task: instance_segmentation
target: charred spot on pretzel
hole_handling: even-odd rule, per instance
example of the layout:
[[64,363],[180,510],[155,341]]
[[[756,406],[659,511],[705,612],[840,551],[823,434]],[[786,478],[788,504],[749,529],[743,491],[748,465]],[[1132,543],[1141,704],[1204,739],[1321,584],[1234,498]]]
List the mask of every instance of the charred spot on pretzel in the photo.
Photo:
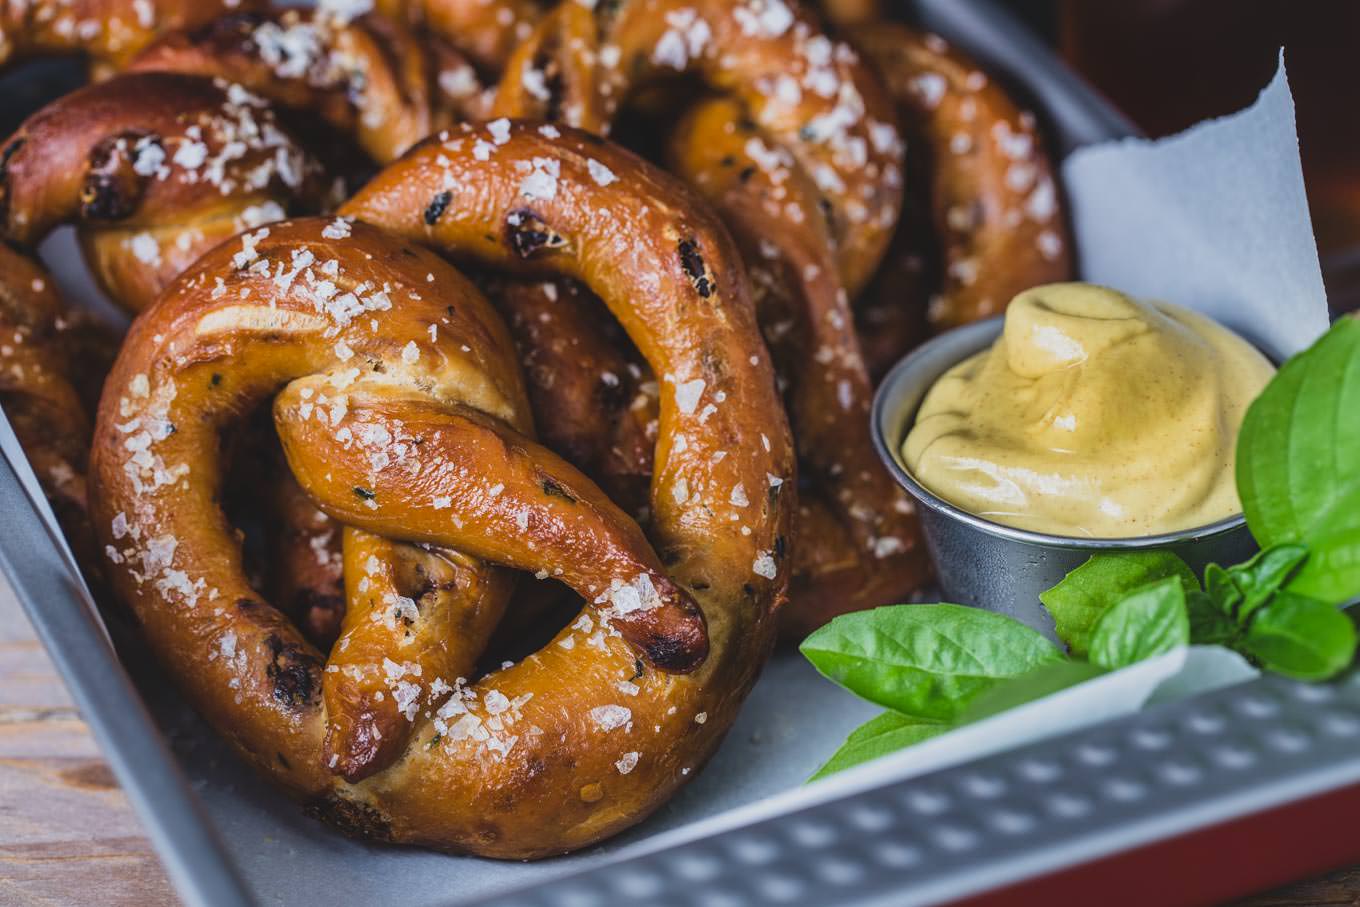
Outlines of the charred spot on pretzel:
[[305,813],[310,817],[332,824],[347,835],[381,841],[391,841],[391,824],[389,819],[373,806],[347,798],[336,792],[323,798],[316,800],[304,807]]
[[543,478],[541,484],[542,488],[545,494],[551,497],[557,497],[564,500],[569,503],[576,504],[576,498],[569,493],[561,485],[549,478]]
[[696,658],[693,648],[684,641],[670,635],[661,635],[643,645],[644,652],[648,661],[661,670],[671,673],[686,673],[697,667],[702,662],[703,654]]
[[425,224],[433,226],[446,209],[452,198],[452,192],[446,190],[434,196],[424,211],[423,217]]
[[276,701],[295,709],[312,704],[319,689],[319,675],[321,666],[317,660],[295,643],[284,641],[272,633],[264,640],[271,654],[271,660],[267,667],[267,674],[273,685],[273,695]]
[[692,238],[680,241],[678,248],[680,260],[684,271],[699,294],[703,298],[709,298],[713,291],[713,281],[702,256],[698,250],[697,244]]
[[536,213],[528,209],[521,209],[508,213],[506,220],[506,233],[508,243],[520,258],[527,259],[543,250],[555,250],[563,248],[567,245],[566,239],[542,220]]
[[143,162],[164,159],[165,153],[159,137],[141,131],[129,131],[104,138],[92,149],[79,198],[81,216],[87,220],[113,221],[127,217],[135,211],[141,200],[147,177],[154,175],[154,171],[147,171]]

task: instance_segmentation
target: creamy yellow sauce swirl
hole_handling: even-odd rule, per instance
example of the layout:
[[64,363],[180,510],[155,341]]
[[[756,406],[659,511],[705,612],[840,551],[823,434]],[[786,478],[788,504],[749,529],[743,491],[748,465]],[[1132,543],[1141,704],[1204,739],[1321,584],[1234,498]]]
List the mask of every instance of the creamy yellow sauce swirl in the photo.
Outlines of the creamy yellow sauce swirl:
[[1236,439],[1246,409],[1275,371],[1259,352],[1231,331],[1196,313],[1174,305],[1137,301],[1114,290],[1089,284],[1067,283],[1037,287],[1016,297],[1007,310],[1003,334],[992,347],[947,371],[928,392],[902,450],[909,470],[924,487],[961,508],[1002,524],[1061,536],[1107,538],[1146,536],[1206,525],[1241,512],[1234,477]]

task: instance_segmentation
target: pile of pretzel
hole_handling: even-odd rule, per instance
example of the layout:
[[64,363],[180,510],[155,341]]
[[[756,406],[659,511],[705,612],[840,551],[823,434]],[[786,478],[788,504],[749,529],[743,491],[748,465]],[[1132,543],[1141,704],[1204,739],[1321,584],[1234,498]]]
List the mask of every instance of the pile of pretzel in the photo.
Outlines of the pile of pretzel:
[[[930,579],[912,507],[872,454],[867,417],[874,378],[929,333],[998,313],[1017,290],[1069,276],[1069,239],[1037,125],[994,81],[940,39],[882,20],[862,1],[804,10],[788,0],[389,0],[332,2],[317,10],[272,10],[250,0],[32,0],[0,6],[0,61],[76,52],[89,58],[93,82],[36,112],[0,148],[0,399],[97,592],[127,608],[149,648],[215,728],[316,815],[371,838],[505,858],[568,852],[634,825],[664,801],[712,755],[781,632],[795,638],[840,612],[906,600]],[[97,283],[136,318],[123,339],[67,312],[32,250],[59,225],[73,225]]]

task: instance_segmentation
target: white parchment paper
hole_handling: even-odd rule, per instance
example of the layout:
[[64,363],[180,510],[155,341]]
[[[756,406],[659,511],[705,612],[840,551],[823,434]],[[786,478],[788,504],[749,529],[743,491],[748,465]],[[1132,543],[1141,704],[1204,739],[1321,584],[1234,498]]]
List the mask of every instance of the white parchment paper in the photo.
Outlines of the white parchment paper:
[[1068,157],[1061,172],[1068,196],[1084,278],[1142,297],[1181,304],[1198,310],[1250,338],[1278,360],[1308,347],[1329,326],[1326,299],[1304,188],[1292,100],[1281,53],[1279,70],[1254,104],[1242,112],[1200,124],[1181,134],[1161,141],[1132,139],[1080,149]]

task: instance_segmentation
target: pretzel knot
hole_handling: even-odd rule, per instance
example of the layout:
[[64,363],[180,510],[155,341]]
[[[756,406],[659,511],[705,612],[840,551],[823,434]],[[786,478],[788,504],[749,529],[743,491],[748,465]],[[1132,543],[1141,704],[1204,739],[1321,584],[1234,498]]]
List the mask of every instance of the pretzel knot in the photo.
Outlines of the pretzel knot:
[[220,18],[200,28],[166,35],[133,60],[128,69],[171,71],[220,77],[243,86],[295,111],[293,117],[316,116],[342,134],[352,135],[373,160],[387,164],[419,140],[452,120],[453,108],[465,109],[477,92],[476,76],[470,65],[442,42],[417,36],[398,22],[371,13],[352,19],[329,10],[288,10],[266,14],[239,14]]
[[[92,455],[94,516],[118,590],[138,614],[152,647],[174,668],[197,706],[257,766],[308,800],[319,814],[368,836],[503,857],[536,857],[585,845],[637,821],[666,799],[715,747],[773,643],[773,612],[784,595],[793,467],[789,434],[755,322],[744,272],[726,233],[681,186],[633,156],[582,133],[507,123],[490,130],[463,129],[432,138],[375,179],[363,208],[465,260],[576,277],[599,293],[665,383],[652,492],[652,542],[581,473],[532,440],[524,389],[508,333],[479,292],[439,255],[362,221],[311,219],[272,224],[212,250],[135,323],[105,388]],[[218,504],[222,438],[247,411],[270,401],[290,467],[309,496],[344,527],[347,610],[340,640],[326,661],[278,611],[261,601],[242,571],[240,547]],[[467,679],[509,591],[503,566],[562,581],[586,598],[582,614],[537,653],[471,683]],[[708,287],[697,286],[691,261],[702,260]]]
[[[876,459],[867,428],[872,388],[855,332],[850,300],[866,284],[884,253],[901,206],[903,150],[892,105],[872,71],[847,44],[832,40],[811,16],[778,0],[635,0],[589,8],[574,2],[559,3],[510,58],[493,108],[508,116],[544,116],[605,133],[628,100],[647,90],[662,91],[679,74],[702,79],[716,94],[699,101],[672,126],[666,144],[668,166],[715,204],[739,242],[756,285],[760,319],[778,369],[798,444],[802,487],[788,628],[799,637],[840,612],[902,600],[928,577],[929,565],[910,502]],[[534,388],[536,402],[552,392]]]
[[77,223],[85,254],[97,279],[117,302],[138,311],[203,252],[250,225],[282,217],[290,204],[317,204],[324,191],[318,162],[276,118],[263,100],[234,84],[169,73],[131,73],[72,92],[36,112],[0,149],[0,231],[7,240],[33,247],[61,223]]
[[202,24],[228,11],[258,8],[264,5],[264,0],[22,0],[0,4],[0,65],[22,57],[80,52],[100,67],[121,65],[161,34]]

